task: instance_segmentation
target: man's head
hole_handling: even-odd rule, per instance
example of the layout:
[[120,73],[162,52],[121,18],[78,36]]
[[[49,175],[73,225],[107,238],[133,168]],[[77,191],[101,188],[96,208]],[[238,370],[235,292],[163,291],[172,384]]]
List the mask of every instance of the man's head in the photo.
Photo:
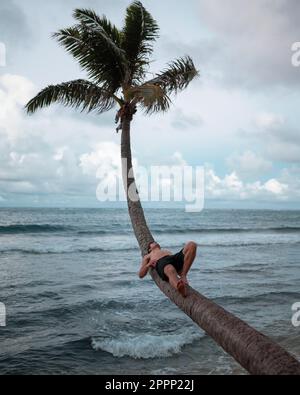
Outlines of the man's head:
[[148,247],[148,252],[150,253],[154,250],[158,248],[159,249],[161,248],[159,244],[156,242],[151,242]]

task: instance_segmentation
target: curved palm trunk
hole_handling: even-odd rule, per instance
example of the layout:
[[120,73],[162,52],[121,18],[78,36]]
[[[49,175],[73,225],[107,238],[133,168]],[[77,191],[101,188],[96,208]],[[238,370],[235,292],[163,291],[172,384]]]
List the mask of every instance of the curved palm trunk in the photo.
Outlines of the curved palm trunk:
[[[300,363],[287,352],[277,344],[213,302],[206,298],[190,287],[189,286],[187,298],[184,298],[177,292],[166,282],[162,281],[155,270],[151,270],[151,274],[153,279],[162,292],[196,323],[245,369],[251,374],[264,375],[300,375]],[[130,218],[132,222],[133,228],[141,250],[142,255],[146,255],[149,243],[154,240],[148,227],[135,185],[134,175],[132,169],[132,159],[130,141],[130,120],[123,120],[121,148],[123,171],[123,180],[127,198]],[[136,199],[132,201],[130,192],[136,191]]]
[[129,213],[135,235],[140,247],[142,254],[146,256],[149,243],[154,240],[147,225],[144,213],[138,194],[137,188],[136,188],[132,165],[132,159],[130,137],[130,120],[124,119],[122,123],[121,153],[122,161],[122,169],[123,181],[128,205]]

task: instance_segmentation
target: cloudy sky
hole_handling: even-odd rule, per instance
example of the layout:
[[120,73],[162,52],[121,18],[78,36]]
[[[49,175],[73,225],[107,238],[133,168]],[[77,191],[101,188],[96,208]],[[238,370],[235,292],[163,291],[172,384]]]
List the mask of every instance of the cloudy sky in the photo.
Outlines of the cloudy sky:
[[[138,114],[134,120],[132,133],[134,156],[141,166],[176,164],[186,163],[193,166],[205,166],[206,207],[259,208],[300,208],[300,68],[292,65],[292,44],[300,41],[300,2],[296,0],[253,0],[246,4],[241,0],[190,0],[186,2],[170,0],[161,1],[145,0],[144,4],[158,21],[162,35],[155,47],[152,66],[154,74],[171,60],[185,54],[192,56],[202,76],[173,101],[173,106],[168,114],[150,117]],[[29,117],[24,112],[23,105],[42,88],[49,84],[85,77],[73,59],[50,37],[57,29],[73,25],[72,10],[79,7],[93,8],[100,14],[105,14],[121,28],[125,9],[130,0],[53,0],[47,3],[36,0],[0,0],[0,41],[6,45],[6,66],[0,66],[0,206],[97,206],[96,190],[102,167],[114,170],[119,167],[119,150],[120,136],[115,133],[114,111],[100,116],[79,114],[73,111],[56,106]]]

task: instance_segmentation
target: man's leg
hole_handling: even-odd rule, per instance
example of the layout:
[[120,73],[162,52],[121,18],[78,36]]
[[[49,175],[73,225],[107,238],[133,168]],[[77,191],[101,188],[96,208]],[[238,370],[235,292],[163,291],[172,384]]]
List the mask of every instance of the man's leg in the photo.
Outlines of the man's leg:
[[175,268],[171,265],[167,265],[164,269],[164,272],[165,274],[168,278],[170,285],[179,292],[180,292],[181,295],[185,297],[186,295],[186,290],[185,283],[182,279],[178,278],[178,274]]
[[184,258],[184,263],[183,268],[180,274],[183,281],[187,284],[188,284],[187,277],[187,275],[195,259],[197,250],[197,244],[194,242],[188,242],[185,246],[183,250]]

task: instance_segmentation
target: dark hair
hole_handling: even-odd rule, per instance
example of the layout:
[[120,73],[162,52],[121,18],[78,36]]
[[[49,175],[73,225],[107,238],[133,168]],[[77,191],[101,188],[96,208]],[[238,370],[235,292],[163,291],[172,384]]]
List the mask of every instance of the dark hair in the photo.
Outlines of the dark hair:
[[148,254],[150,252],[150,248],[151,244],[156,243],[155,241],[151,241],[148,245]]
[[155,241],[153,241],[149,243],[148,246],[148,254],[150,252],[150,248],[151,244],[155,244],[160,248],[161,248],[160,244]]

